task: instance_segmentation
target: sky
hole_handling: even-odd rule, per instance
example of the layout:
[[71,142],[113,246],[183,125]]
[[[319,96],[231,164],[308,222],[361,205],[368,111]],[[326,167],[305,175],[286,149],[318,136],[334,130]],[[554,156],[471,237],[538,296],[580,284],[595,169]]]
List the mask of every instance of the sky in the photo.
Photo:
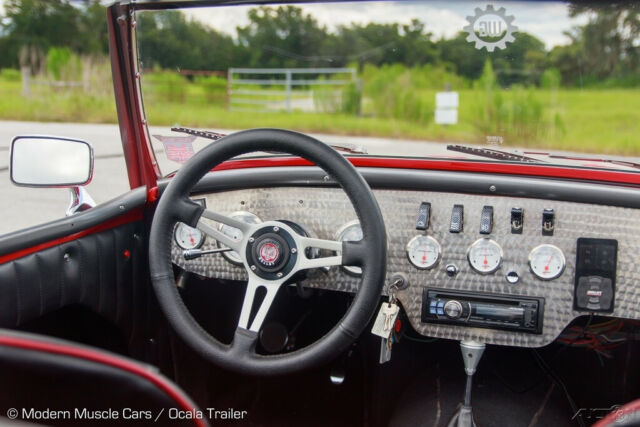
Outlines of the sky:
[[[484,10],[487,4],[493,4],[495,8],[505,7],[507,15],[515,16],[513,24],[543,41],[548,49],[556,45],[566,44],[570,41],[563,33],[578,25],[586,23],[588,17],[569,18],[567,4],[552,2],[517,2],[503,1],[485,2],[447,1],[399,1],[395,2],[307,4],[299,5],[303,10],[316,18],[318,22],[331,30],[340,25],[348,25],[352,23],[365,24],[369,22],[386,23],[409,23],[412,18],[417,18],[426,24],[427,31],[432,32],[436,38],[453,36],[468,24],[466,17],[474,15],[474,10],[477,6]],[[248,7],[235,7],[230,7],[190,9],[185,12],[188,16],[220,31],[235,35],[235,27],[248,24],[247,13]]]
[[[487,4],[493,4],[496,8],[505,7],[507,15],[515,16],[513,24],[543,41],[548,49],[556,45],[566,44],[570,41],[563,33],[575,26],[584,24],[588,19],[584,15],[577,18],[569,18],[567,4],[547,1],[541,2],[494,1],[490,2],[446,1],[405,1],[391,2],[308,4],[299,5],[305,12],[310,13],[323,25],[332,30],[339,25],[348,25],[352,23],[365,24],[369,22],[386,23],[398,22],[407,24],[413,18],[417,18],[426,24],[427,30],[433,33],[437,38],[453,36],[467,24],[466,17],[473,15],[476,7],[485,8]],[[250,7],[236,6],[228,7],[188,9],[184,12],[191,18],[200,21],[222,32],[234,35],[236,26],[243,26],[248,23],[247,12]],[[0,14],[3,13],[3,3],[7,0],[0,0]]]

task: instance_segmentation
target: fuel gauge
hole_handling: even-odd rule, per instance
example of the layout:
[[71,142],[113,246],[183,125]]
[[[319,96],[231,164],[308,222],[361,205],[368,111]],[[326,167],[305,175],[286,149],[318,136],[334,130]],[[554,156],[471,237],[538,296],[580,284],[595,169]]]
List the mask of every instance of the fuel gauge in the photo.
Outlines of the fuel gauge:
[[441,247],[438,241],[431,236],[417,235],[408,242],[406,249],[409,261],[418,269],[432,269],[439,262],[441,255]]
[[174,237],[177,244],[183,249],[187,250],[196,249],[202,246],[204,242],[205,236],[201,231],[197,229],[180,222],[175,228]]
[[547,244],[543,244],[534,248],[529,255],[529,266],[534,275],[540,279],[545,280],[551,280],[560,276],[564,271],[566,262],[562,250],[553,245]]
[[502,249],[496,241],[486,238],[482,238],[473,243],[470,247],[467,253],[467,256],[469,263],[474,270],[482,274],[489,274],[495,272],[499,267],[502,261],[503,255]]

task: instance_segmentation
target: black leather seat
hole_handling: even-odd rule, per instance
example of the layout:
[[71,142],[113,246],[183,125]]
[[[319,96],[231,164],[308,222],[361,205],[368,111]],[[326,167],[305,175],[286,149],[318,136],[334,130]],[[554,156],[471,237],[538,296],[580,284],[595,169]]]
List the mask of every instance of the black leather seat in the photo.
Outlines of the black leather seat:
[[596,423],[593,427],[623,427],[640,426],[640,399],[637,399],[622,406],[612,411],[605,417]]
[[[200,411],[187,395],[153,367],[115,354],[93,348],[42,336],[0,329],[0,416],[6,417],[4,421],[12,420],[49,425],[151,425],[208,425],[205,412]],[[196,419],[201,413],[205,419]]]

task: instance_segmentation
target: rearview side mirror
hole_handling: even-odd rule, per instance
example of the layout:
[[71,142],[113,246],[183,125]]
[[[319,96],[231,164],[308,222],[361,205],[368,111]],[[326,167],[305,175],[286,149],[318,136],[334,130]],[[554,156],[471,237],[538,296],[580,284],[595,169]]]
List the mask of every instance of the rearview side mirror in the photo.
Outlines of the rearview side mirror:
[[44,136],[18,136],[13,139],[11,146],[10,165],[10,179],[15,185],[30,187],[72,187],[85,185],[89,183],[93,176],[93,149],[90,144],[84,141],[67,138]]

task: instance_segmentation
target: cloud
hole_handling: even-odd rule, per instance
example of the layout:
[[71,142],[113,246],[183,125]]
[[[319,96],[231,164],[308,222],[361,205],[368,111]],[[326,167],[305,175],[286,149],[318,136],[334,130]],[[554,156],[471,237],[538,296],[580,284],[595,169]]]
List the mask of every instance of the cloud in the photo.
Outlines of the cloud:
[[[427,30],[433,33],[437,38],[453,36],[467,24],[466,17],[473,15],[475,7],[485,8],[482,3],[462,1],[436,1],[430,2],[401,1],[397,2],[378,2],[364,3],[358,2],[319,4],[302,4],[298,6],[316,18],[320,24],[332,31],[341,25],[376,23],[394,23],[407,24],[415,17],[425,23]],[[515,16],[514,24],[522,31],[530,33],[542,40],[548,48],[562,44],[566,44],[570,41],[563,33],[575,26],[586,23],[586,17],[570,18],[568,14],[568,5],[564,3],[542,2],[492,2],[497,8],[501,6],[506,8],[507,14]],[[247,12],[252,6],[230,6],[192,9],[184,10],[187,16],[227,34],[236,35],[236,26],[244,26],[248,24]]]

